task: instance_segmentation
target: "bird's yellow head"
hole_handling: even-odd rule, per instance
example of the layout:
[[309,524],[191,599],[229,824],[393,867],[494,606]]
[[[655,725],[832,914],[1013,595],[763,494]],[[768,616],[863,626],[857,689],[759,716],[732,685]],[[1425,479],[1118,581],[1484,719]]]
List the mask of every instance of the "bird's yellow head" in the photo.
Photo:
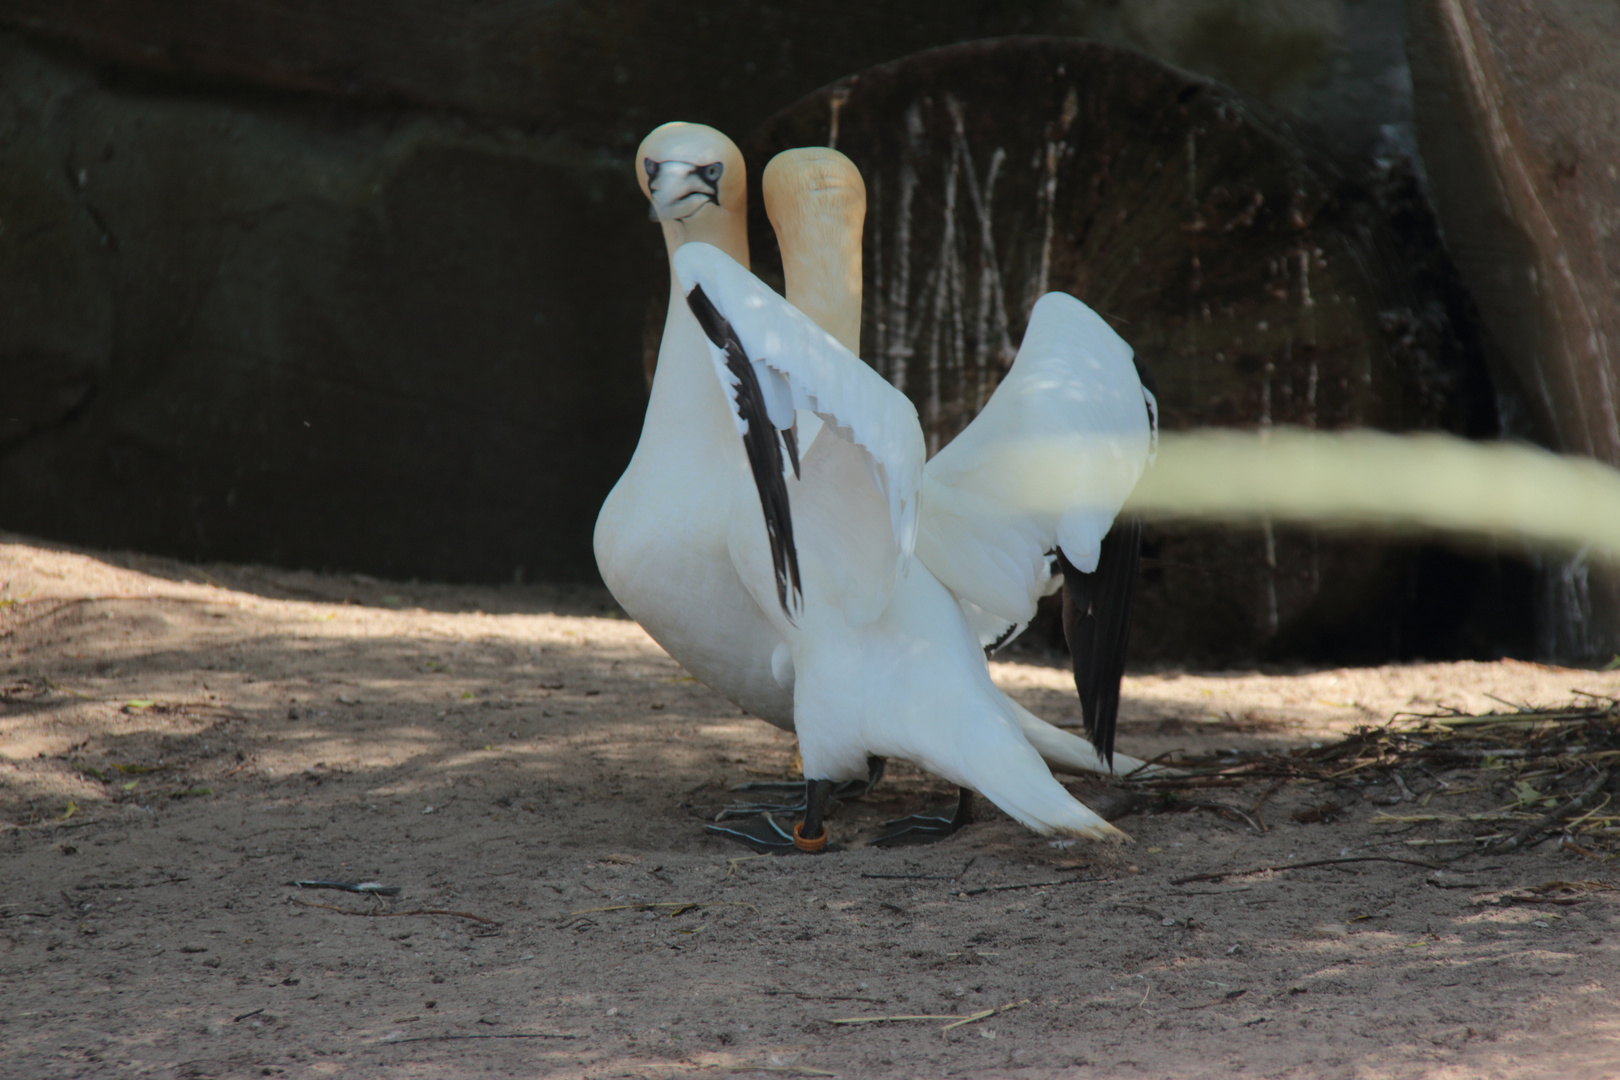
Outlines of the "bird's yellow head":
[[[747,266],[746,239],[746,168],[741,154],[733,142],[721,132],[704,125],[674,121],[658,127],[644,139],[635,156],[639,183],[650,204],[650,217],[662,223],[671,252],[682,243],[697,240],[713,243]],[[743,251],[733,250],[740,243]]]
[[862,234],[867,196],[860,171],[847,156],[826,147],[805,147],[780,152],[767,166],[762,177],[762,193],[768,217],[779,240],[788,299],[849,349],[859,353],[862,285]]

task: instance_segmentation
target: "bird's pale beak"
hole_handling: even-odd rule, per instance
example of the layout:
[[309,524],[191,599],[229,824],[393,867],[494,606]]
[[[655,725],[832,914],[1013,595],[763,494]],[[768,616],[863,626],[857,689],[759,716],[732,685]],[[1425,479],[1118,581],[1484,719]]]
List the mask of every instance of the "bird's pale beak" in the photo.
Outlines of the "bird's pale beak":
[[648,176],[651,197],[650,218],[656,221],[680,221],[690,217],[708,203],[719,205],[719,182],[724,167],[718,163],[698,165],[680,161],[658,161],[648,158],[642,164]]

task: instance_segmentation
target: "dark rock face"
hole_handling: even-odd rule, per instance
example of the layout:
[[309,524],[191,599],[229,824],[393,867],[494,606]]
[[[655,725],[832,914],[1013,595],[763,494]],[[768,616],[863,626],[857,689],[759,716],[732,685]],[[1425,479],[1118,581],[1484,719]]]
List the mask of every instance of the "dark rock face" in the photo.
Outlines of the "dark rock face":
[[1113,1],[986,6],[977,0],[840,2],[770,7],[740,0],[695,5],[646,0],[450,5],[403,0],[316,3],[307,0],[4,0],[0,5],[0,358],[0,523],[45,535],[199,558],[247,559],[439,578],[595,577],[589,537],[596,510],[634,445],[644,398],[638,371],[646,297],[663,294],[661,246],[635,187],[629,154],[649,128],[676,117],[743,132],[780,107],[847,72],[943,43],[1018,32],[1103,33],[1134,40],[1168,32],[1149,14],[1123,19]]
[[[869,206],[864,256],[863,356],[915,401],[933,452],[970,422],[1007,369],[1035,299],[1050,289],[1072,292],[1105,316],[1155,375],[1164,426],[1466,428],[1469,397],[1484,390],[1441,305],[1406,261],[1380,202],[1312,139],[1236,92],[1119,49],[1049,39],[1011,39],[933,51],[835,83],[767,122],[744,145],[753,169],[791,145],[832,144],[851,157],[866,178]],[[1199,656],[1216,659],[1313,651],[1359,612],[1401,606],[1390,595],[1410,588],[1412,551],[1406,547],[1268,529],[1257,535],[1150,529],[1132,653],[1136,659]],[[756,271],[772,274],[775,244],[762,215],[752,238]],[[1393,630],[1366,646],[1373,654],[1401,651]]]
[[[834,78],[936,45],[1013,33],[1090,34],[1217,74],[1324,123],[1360,155],[1404,115],[1401,81],[1391,76],[1363,106],[1344,107],[1366,72],[1385,72],[1398,0],[1315,0],[1265,9],[1233,0],[1096,0],[988,6],[973,0],[677,5],[660,0],[438,6],[416,0],[0,1],[0,461],[0,524],[48,536],[173,554],[467,580],[592,577],[591,523],[639,433],[647,298],[665,295],[662,249],[634,183],[630,151],[652,125],[680,117],[739,133]],[[1239,96],[1139,59],[1068,42],[1032,52],[1044,69],[910,66],[911,86],[871,72],[845,102],[840,147],[884,141],[867,175],[885,186],[872,225],[869,352],[929,408],[936,443],[958,429],[999,377],[1041,277],[1098,305],[1157,368],[1172,422],[1458,425],[1475,394],[1415,249],[1395,247],[1364,191],[1310,142]],[[1367,622],[1381,656],[1422,592],[1412,554],[1304,534],[1187,536],[1160,531],[1151,548],[1141,656],[1246,656],[1325,640],[1323,627],[1365,617],[1371,581],[1390,615]],[[827,140],[827,95],[805,110],[792,141]],[[1071,54],[1099,67],[1058,86],[1051,65]],[[911,169],[911,244],[897,240],[905,169]],[[994,245],[996,274],[984,274],[983,228]],[[963,111],[959,152],[951,100]],[[755,239],[768,271],[768,230]]]
[[[1421,144],[1446,242],[1500,352],[1499,378],[1509,396],[1509,417],[1516,431],[1554,448],[1620,466],[1620,7],[1572,0],[1421,0],[1411,5],[1409,41]],[[1620,572],[1577,562],[1550,568],[1539,646],[1551,656],[1605,656],[1620,649]]]
[[637,364],[641,314],[657,268],[645,250],[657,240],[619,225],[645,216],[628,171],[555,156],[536,140],[491,137],[433,117],[391,117],[188,97],[104,84],[85,68],[46,59],[11,40],[4,42],[6,140],[0,152],[0,219],[15,236],[0,267],[9,318],[0,341],[7,387],[0,432],[0,512],[9,528],[167,553],[463,578],[592,575],[589,535],[596,509],[635,443],[645,396]]
[[713,124],[723,130],[745,130],[776,107],[853,70],[947,42],[1024,32],[1079,33],[1087,19],[1058,0],[1000,7],[975,0],[837,0],[811,5],[764,5],[748,0],[720,0],[698,4],[654,0],[532,1],[452,5],[426,0],[354,0],[336,5],[315,0],[147,0],[111,5],[95,0],[7,0],[0,8],[0,22],[118,64],[207,86],[249,85],[380,104],[428,107],[629,153],[651,127],[676,118]]
[[1389,37],[1388,0],[1345,14],[1341,0],[1308,0],[1274,12],[1227,0],[1168,5],[1149,0],[1074,0],[997,6],[970,0],[688,5],[659,0],[461,5],[385,0],[324,4],[303,0],[3,0],[0,8],[0,380],[0,523],[45,535],[201,558],[251,559],[441,578],[594,577],[588,539],[596,508],[633,446],[642,405],[638,363],[647,295],[663,297],[661,249],[635,190],[629,153],[651,126],[678,117],[740,132],[831,79],[938,44],[1015,33],[1084,34],[1157,52],[1318,115],[1317,99],[1341,100],[1333,59],[1347,49],[1377,68],[1387,47],[1353,45],[1370,30]]

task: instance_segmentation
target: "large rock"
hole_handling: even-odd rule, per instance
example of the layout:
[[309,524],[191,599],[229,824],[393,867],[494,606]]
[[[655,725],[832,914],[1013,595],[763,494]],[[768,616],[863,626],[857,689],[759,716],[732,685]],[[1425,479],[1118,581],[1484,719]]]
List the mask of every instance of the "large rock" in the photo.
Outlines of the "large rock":
[[[1411,6],[1410,46],[1422,151],[1447,244],[1499,350],[1500,380],[1520,415],[1512,417],[1519,432],[1561,451],[1586,455],[1620,468],[1620,6],[1583,0],[1417,0]],[[1620,649],[1620,573],[1576,561],[1550,571],[1540,647],[1554,655],[1605,656]]]
[[68,44],[92,57],[208,88],[234,84],[274,88],[375,103],[437,108],[631,151],[650,127],[677,116],[740,132],[820,85],[855,71],[935,46],[1013,34],[1076,36],[1129,47],[1213,77],[1326,126],[1359,153],[1370,150],[1381,125],[1403,120],[1407,93],[1400,73],[1400,0],[1293,0],[1286,4],[1233,0],[1050,0],[991,6],[979,0],[828,0],[815,4],[762,5],[752,0],[712,0],[699,4],[652,0],[511,0],[505,3],[448,5],[425,0],[154,0],[0,0],[0,24]]
[[248,559],[442,578],[593,577],[588,537],[596,508],[632,448],[642,406],[637,368],[646,295],[661,293],[661,247],[635,190],[630,152],[649,128],[671,118],[702,120],[736,133],[847,72],[943,43],[1018,32],[1093,33],[1257,80],[1251,89],[1290,100],[1329,85],[1347,24],[1336,0],[1261,12],[1235,1],[1091,0],[988,7],[975,0],[849,2],[769,8],[741,0],[695,5],[658,0],[538,1],[448,6],[415,0],[0,0],[0,217],[0,522],[45,535],[194,557]]
[[[739,0],[693,6],[661,0],[528,0],[451,9],[417,0],[125,0],[0,0],[0,167],[0,523],[49,536],[177,554],[458,579],[594,576],[588,538],[597,506],[634,445],[644,398],[639,368],[647,296],[663,297],[662,247],[635,188],[631,150],[654,123],[684,117],[740,133],[832,79],[939,44],[1013,33],[1092,34],[1215,75],[1322,124],[1362,162],[1343,171],[1303,137],[1218,86],[1125,63],[1104,72],[1142,123],[1172,126],[1142,143],[1167,164],[1153,182],[1127,194],[1125,224],[1075,199],[1083,161],[1149,164],[1122,127],[1102,159],[1080,144],[1062,163],[1056,210],[1094,213],[1089,240],[1056,235],[1047,274],[1106,300],[1144,351],[1218,350],[1222,365],[1167,377],[1170,393],[1205,392],[1198,415],[1252,422],[1269,386],[1274,420],[1309,418],[1314,355],[1317,422],[1455,423],[1457,357],[1445,351],[1447,305],[1430,303],[1444,282],[1415,203],[1384,201],[1409,244],[1393,249],[1356,180],[1400,133],[1406,101],[1398,63],[1398,0],[1255,5],[1237,0],[1073,0],[987,7],[975,0],[848,2],[766,8]],[[1280,534],[1203,540],[1196,568],[1163,533],[1148,578],[1173,583],[1144,625],[1168,628],[1149,655],[1180,656],[1218,641],[1227,657],[1361,623],[1375,656],[1413,650],[1403,624],[1419,601],[1370,608],[1358,591],[1426,597],[1422,563],[1323,537]],[[1031,119],[1016,95],[996,106],[1022,146],[1002,164],[997,242],[1036,224],[1046,124],[1062,120],[1061,98]],[[1239,272],[1227,282],[1201,254],[1201,282],[1186,257],[1220,238]],[[1010,285],[1009,343],[1033,266],[1026,243]],[[1301,349],[1302,268],[1310,280],[1317,353]],[[1188,132],[1197,152],[1198,205],[1180,206]],[[1072,125],[1091,131],[1103,82],[1090,82]],[[970,134],[981,181],[991,134],[978,118]],[[1366,258],[1383,288],[1354,284],[1345,261]],[[1257,181],[1236,167],[1247,146],[1266,158]],[[1165,273],[1165,304],[1151,309],[1148,271]],[[938,176],[917,204],[940,222]],[[1354,367],[1388,344],[1404,361]],[[1348,326],[1365,326],[1365,342],[1328,340]],[[1169,601],[1204,622],[1178,628]],[[941,132],[940,98],[920,118]],[[1339,306],[1324,288],[1349,273]],[[1168,218],[1137,208],[1164,196]],[[1154,89],[1191,98],[1153,104]],[[1008,218],[1017,192],[1028,220]]]
[[559,153],[539,139],[482,133],[449,119],[207,99],[102,83],[86,66],[48,59],[13,38],[0,38],[0,252],[0,514],[8,528],[160,552],[455,578],[593,575],[589,536],[596,509],[636,441],[645,394],[638,363],[641,314],[657,279],[656,246],[629,171]]
[[[744,145],[754,170],[786,146],[833,143],[861,168],[868,191],[862,355],[916,403],[933,452],[970,422],[1008,368],[1034,300],[1052,288],[1078,295],[1110,320],[1156,377],[1164,427],[1301,425],[1307,427],[1468,428],[1468,408],[1489,394],[1435,290],[1407,258],[1382,202],[1312,136],[1242,94],[1134,53],[1083,42],[1028,38],[950,47],[863,72],[821,90],[764,124]],[[1389,655],[1424,646],[1400,638],[1411,608],[1435,601],[1434,592],[1414,592],[1418,556],[1411,546],[1270,528],[1251,534],[1155,527],[1149,531],[1132,656],[1138,659],[1199,656],[1214,659],[1309,653]],[[780,275],[771,232],[759,214],[751,243],[761,276]]]

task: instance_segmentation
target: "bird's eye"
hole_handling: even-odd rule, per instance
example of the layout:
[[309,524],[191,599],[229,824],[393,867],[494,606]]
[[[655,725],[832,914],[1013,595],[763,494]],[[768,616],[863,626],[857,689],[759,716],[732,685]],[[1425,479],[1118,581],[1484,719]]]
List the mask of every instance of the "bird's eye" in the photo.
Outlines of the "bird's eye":
[[644,159],[643,165],[649,179],[655,177],[660,167],[659,163],[649,157]]
[[723,163],[713,163],[702,167],[701,174],[704,180],[710,183],[714,183],[718,181],[723,172]]

